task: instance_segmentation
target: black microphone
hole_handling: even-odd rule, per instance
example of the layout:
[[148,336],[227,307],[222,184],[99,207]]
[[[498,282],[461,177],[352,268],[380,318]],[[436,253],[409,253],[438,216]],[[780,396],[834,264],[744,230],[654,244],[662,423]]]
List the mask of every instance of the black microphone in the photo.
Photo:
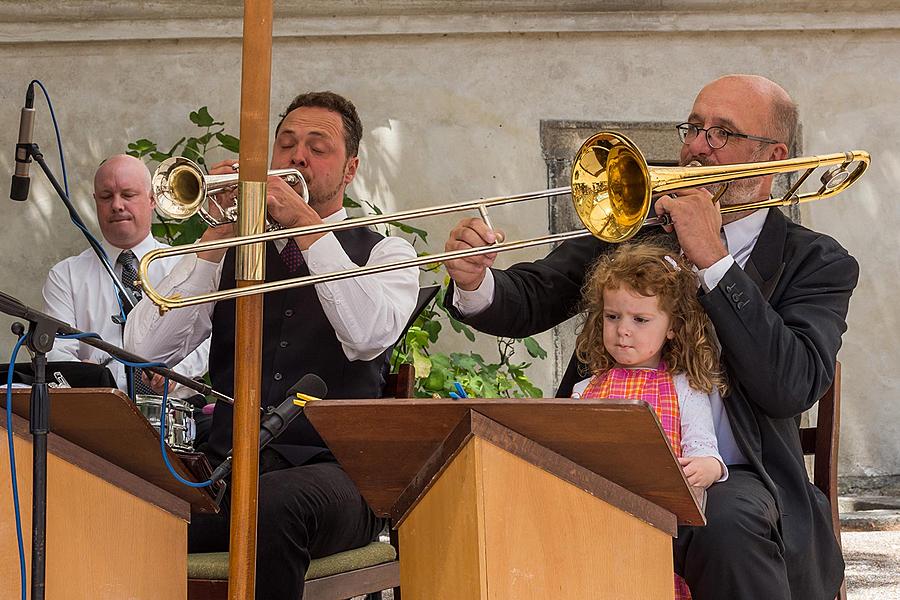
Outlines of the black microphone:
[[21,112],[19,132],[15,155],[15,171],[12,177],[11,185],[10,198],[17,201],[25,201],[28,197],[30,184],[29,169],[32,161],[30,149],[32,144],[33,134],[34,110],[33,106],[34,100],[34,83],[32,82],[27,88],[25,104]]
[[[259,449],[261,450],[282,433],[292,421],[302,413],[303,408],[293,403],[299,393],[319,400],[327,395],[327,386],[321,378],[314,374],[306,374],[288,390],[286,399],[277,407],[269,407],[266,412],[260,425]],[[232,452],[229,452],[226,458],[212,473],[210,480],[214,483],[226,477],[232,471]]]

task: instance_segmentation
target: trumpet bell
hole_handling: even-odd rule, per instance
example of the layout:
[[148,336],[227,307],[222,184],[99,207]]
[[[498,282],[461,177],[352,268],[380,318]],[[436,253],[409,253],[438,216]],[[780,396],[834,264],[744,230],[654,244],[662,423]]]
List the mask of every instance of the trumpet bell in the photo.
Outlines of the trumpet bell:
[[152,185],[156,200],[156,210],[163,216],[170,219],[179,220],[187,219],[199,211],[206,198],[206,186],[200,167],[193,162],[183,157],[171,157],[160,164],[153,176]]
[[651,174],[642,153],[630,139],[613,132],[601,131],[588,138],[577,152],[571,176],[571,190],[574,207],[582,222],[594,236],[608,242],[621,242],[633,237],[641,228],[649,212],[651,197]]
[[[235,223],[238,218],[237,205],[222,206],[214,199],[215,195],[237,188],[239,177],[237,172],[228,174],[212,175],[205,174],[198,164],[184,157],[172,157],[160,163],[152,178],[151,184],[156,201],[156,211],[165,218],[182,221],[198,213],[209,226],[214,227]],[[308,203],[309,197],[308,187],[301,173],[295,169],[268,170],[268,175],[282,178],[289,185],[297,190],[304,201]],[[266,223],[266,231],[273,231],[283,229],[281,225],[267,216]],[[214,216],[207,208],[208,203],[215,205]]]

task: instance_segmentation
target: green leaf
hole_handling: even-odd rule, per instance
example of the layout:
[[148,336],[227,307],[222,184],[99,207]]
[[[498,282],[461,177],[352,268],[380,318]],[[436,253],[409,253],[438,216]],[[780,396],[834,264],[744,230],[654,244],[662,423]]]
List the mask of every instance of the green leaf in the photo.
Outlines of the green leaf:
[[432,362],[430,358],[414,347],[412,352],[413,358],[413,363],[417,377],[421,377],[423,378],[428,377],[431,372],[432,366]]
[[390,221],[389,224],[401,230],[402,232],[419,237],[424,241],[422,242],[427,242],[427,238],[428,232],[422,229],[416,228],[401,222],[394,221]]
[[192,137],[187,139],[187,141],[181,155],[184,157],[197,162],[203,157],[199,150],[199,146],[197,138]]
[[343,200],[343,207],[348,208],[361,208],[361,205],[349,196],[345,194]]
[[382,209],[368,200],[364,201],[364,202],[374,214],[378,215],[382,215],[383,213]]
[[184,143],[187,138],[183,137],[171,147],[167,154],[170,156],[173,156],[178,148],[182,143]]
[[216,138],[225,149],[236,154],[239,153],[239,138],[225,133],[216,133]]
[[523,380],[517,380],[516,382],[520,389],[529,397],[535,398],[539,398],[543,397],[543,393],[541,389],[536,387],[529,381],[527,379]]
[[451,326],[455,332],[464,334],[467,339],[471,342],[475,342],[475,335],[473,331],[467,326],[456,320],[451,317],[450,320]]
[[431,320],[426,322],[422,324],[422,329],[427,332],[429,337],[429,341],[433,343],[437,341],[439,333],[442,327],[439,321],[435,320]]
[[475,372],[482,361],[475,360],[478,355],[474,354],[465,355],[458,353],[452,353],[451,358],[454,365],[463,370]]
[[216,124],[220,125],[224,123],[217,123],[210,115],[206,106],[202,106],[198,111],[194,111],[189,114],[190,121],[201,127],[210,127]]
[[156,144],[148,139],[143,138],[128,144],[128,150],[127,154],[140,158],[148,154],[157,150]]
[[544,359],[547,357],[547,353],[533,337],[527,337],[522,340],[530,356],[535,358]]
[[155,161],[162,162],[167,159],[171,157],[171,155],[156,151],[150,153],[150,158]]

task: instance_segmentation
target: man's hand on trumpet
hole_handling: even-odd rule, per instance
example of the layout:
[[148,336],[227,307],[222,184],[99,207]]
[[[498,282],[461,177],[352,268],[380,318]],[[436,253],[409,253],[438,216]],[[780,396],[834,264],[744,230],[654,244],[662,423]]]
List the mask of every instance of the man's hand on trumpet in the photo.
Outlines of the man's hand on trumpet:
[[[267,210],[270,217],[286,228],[309,226],[322,224],[323,220],[317,212],[305,202],[301,196],[287,183],[281,177],[269,176],[267,188]],[[300,250],[306,250],[317,240],[325,235],[324,233],[293,237]]]
[[662,196],[655,202],[655,211],[657,215],[668,214],[672,224],[663,226],[667,232],[675,231],[680,245],[686,257],[701,269],[707,268],[728,254],[720,236],[722,221],[719,202],[712,203],[712,194],[703,188],[692,188],[677,191],[677,196],[671,194]]
[[[445,246],[445,251],[453,251],[486,246],[504,240],[503,232],[490,229],[484,221],[478,218],[469,218],[460,221],[450,234]],[[476,256],[448,261],[445,264],[448,273],[460,289],[471,291],[477,289],[484,279],[486,270],[492,266],[498,253],[489,253]]]
[[[228,209],[236,203],[237,193],[236,188],[232,190],[226,190],[216,195],[215,202],[208,202],[207,210],[212,218],[223,221],[222,211]],[[208,227],[200,238],[201,242],[220,240],[235,236],[235,228],[233,222],[215,227]],[[235,173],[238,160],[225,160],[213,165],[210,170],[210,175],[229,174]],[[219,263],[226,254],[226,249],[202,251],[197,254],[198,258],[211,262]]]

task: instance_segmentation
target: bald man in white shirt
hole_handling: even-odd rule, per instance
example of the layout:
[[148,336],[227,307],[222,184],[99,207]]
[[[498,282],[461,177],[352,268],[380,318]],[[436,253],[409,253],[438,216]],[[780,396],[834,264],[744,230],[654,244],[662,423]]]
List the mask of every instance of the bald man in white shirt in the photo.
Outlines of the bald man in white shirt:
[[[115,155],[105,160],[95,174],[93,194],[98,222],[103,238],[101,245],[120,279],[129,279],[128,274],[149,250],[168,247],[151,236],[151,225],[155,202],[152,194],[150,172],[139,159],[126,155]],[[127,305],[120,304],[117,290],[93,250],[89,248],[80,254],[65,259],[51,269],[43,288],[44,309],[48,314],[81,330],[97,333],[106,341],[118,346],[123,346],[123,325],[113,320],[127,311]],[[103,351],[75,340],[57,340],[47,359],[57,361],[80,361],[106,365],[112,372],[119,388],[128,393],[129,387],[125,368]],[[209,343],[205,342],[174,366],[174,370],[188,377],[201,377],[207,372]],[[151,282],[158,283],[165,277],[177,261],[170,259],[153,262],[149,273]],[[137,384],[141,391],[162,393],[162,378],[157,375],[151,380],[143,379],[144,386]],[[171,382],[170,393],[176,397],[188,397],[196,393]]]

